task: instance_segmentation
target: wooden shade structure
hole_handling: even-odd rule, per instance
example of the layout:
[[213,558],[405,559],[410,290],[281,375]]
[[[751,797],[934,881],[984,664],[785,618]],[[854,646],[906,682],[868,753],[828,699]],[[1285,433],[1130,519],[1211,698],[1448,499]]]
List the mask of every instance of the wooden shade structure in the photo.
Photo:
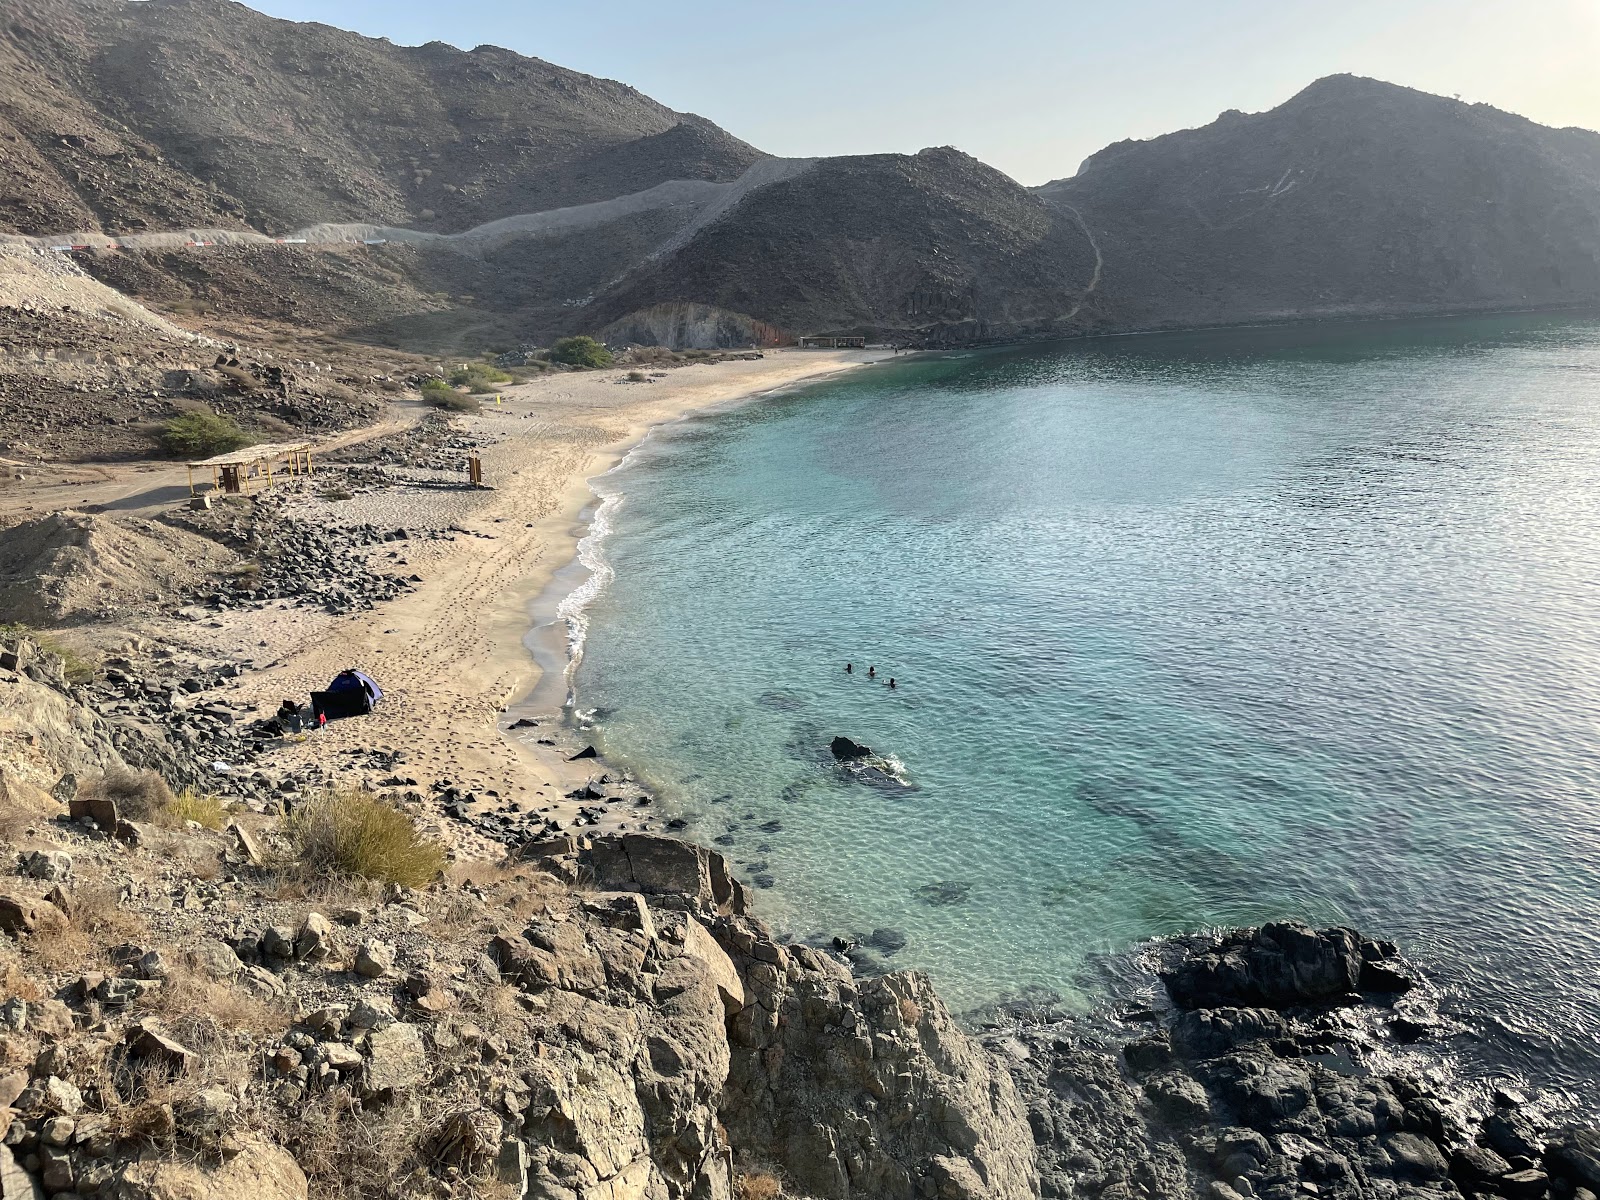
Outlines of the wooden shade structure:
[[313,474],[311,442],[266,443],[188,463],[190,493],[196,495],[194,473],[196,469],[211,469],[213,490],[231,494],[249,494],[252,480],[260,481],[261,486],[272,486],[274,464],[279,464],[279,472],[295,476]]

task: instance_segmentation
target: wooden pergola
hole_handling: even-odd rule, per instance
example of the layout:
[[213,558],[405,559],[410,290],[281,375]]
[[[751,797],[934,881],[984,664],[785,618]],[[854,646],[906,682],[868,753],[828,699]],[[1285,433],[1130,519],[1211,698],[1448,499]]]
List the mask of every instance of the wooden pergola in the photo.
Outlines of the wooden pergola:
[[252,480],[260,481],[261,486],[271,486],[275,463],[280,473],[296,476],[313,474],[311,442],[260,444],[187,464],[191,496],[196,494],[194,470],[210,468],[212,475],[213,490],[231,494],[249,494]]

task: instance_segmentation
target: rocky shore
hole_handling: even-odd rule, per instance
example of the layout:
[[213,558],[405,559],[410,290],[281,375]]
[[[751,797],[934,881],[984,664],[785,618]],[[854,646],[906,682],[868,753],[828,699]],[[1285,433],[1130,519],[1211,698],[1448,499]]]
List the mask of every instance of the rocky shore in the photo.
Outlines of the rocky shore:
[[[505,711],[520,675],[499,665],[524,628],[477,612],[519,613],[537,519],[552,514],[570,538],[567,486],[639,419],[587,428],[569,406],[531,435],[512,432],[535,413],[514,400],[504,412],[468,420],[431,416],[345,452],[327,474],[269,497],[143,517],[58,512],[13,524],[1,581],[54,631],[0,633],[0,1200],[491,1197],[549,1200],[959,1200],[1480,1196],[1593,1200],[1600,1187],[1600,1134],[1565,1125],[1509,1087],[1487,1094],[1459,1086],[1433,1037],[1426,979],[1389,944],[1351,931],[1286,923],[1149,947],[1147,1002],[1090,1017],[1047,1017],[1023,1007],[958,1022],[920,972],[883,969],[905,942],[892,929],[796,945],[763,923],[727,858],[654,829],[652,797],[592,757],[548,716]],[[305,813],[343,794],[370,798],[437,860],[418,882],[325,867],[305,850]],[[380,717],[304,738],[271,720],[281,694],[322,683],[358,653],[392,688]],[[481,452],[505,492],[466,491],[442,476],[463,451]],[[536,446],[556,461],[529,485]],[[130,773],[150,783],[113,798]]]
[[[297,865],[284,814],[301,796],[247,784],[216,829],[194,821],[129,821],[73,797],[94,774],[143,760],[185,778],[184,752],[217,753],[219,742],[178,737],[144,760],[101,710],[132,703],[134,674],[74,685],[48,650],[13,636],[0,656],[5,711],[40,720],[31,756],[0,772],[11,876],[0,885],[0,1101],[10,1113],[0,1158],[6,1196],[135,1200],[239,1196],[793,1197],[1000,1200],[1028,1197],[1490,1197],[1591,1200],[1600,1184],[1600,1133],[1550,1126],[1509,1089],[1476,1106],[1427,1053],[1427,1004],[1415,1002],[1421,976],[1392,946],[1350,931],[1285,924],[1163,944],[1148,955],[1163,1002],[1105,1021],[999,1014],[975,1032],[956,1022],[919,971],[862,975],[844,951],[787,943],[750,911],[745,888],[721,854],[655,833],[535,832],[494,857],[463,855],[426,889],[310,877]],[[421,814],[425,797],[390,793],[395,805]]]

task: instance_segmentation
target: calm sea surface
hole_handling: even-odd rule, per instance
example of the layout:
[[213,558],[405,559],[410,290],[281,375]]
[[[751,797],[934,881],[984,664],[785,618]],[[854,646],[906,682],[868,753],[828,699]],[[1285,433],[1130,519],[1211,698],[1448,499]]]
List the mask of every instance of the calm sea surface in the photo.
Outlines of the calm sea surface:
[[[1600,1074],[1600,321],[1539,316],[1144,337],[894,362],[727,413],[663,428],[599,487],[608,500],[585,555],[599,565],[575,687],[605,752],[656,785],[696,837],[719,843],[759,891],[759,911],[794,936],[899,932],[907,943],[884,962],[928,969],[957,1008],[1025,994],[1092,1002],[1106,960],[1155,935],[1297,915],[1393,937],[1435,978],[1470,1072],[1509,1070],[1582,1093]],[[836,767],[826,747],[836,733],[870,744],[905,780],[864,778]]]

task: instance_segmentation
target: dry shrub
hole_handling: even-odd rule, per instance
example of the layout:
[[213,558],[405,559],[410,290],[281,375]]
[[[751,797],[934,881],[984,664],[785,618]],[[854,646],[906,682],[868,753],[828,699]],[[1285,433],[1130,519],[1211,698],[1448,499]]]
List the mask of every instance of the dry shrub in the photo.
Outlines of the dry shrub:
[[903,996],[898,1002],[899,1013],[902,1020],[905,1024],[914,1026],[920,1022],[923,1016],[923,1009],[913,1000]]
[[346,875],[412,887],[425,887],[439,877],[447,863],[442,844],[420,833],[410,817],[369,792],[352,788],[335,788],[320,793],[293,811],[283,824],[300,864],[314,873],[337,872]]
[[17,997],[29,1003],[41,1002],[48,997],[44,988],[23,971],[18,962],[6,962],[4,970],[0,972],[0,994]]
[[79,799],[108,799],[115,803],[119,816],[136,821],[152,821],[175,802],[175,797],[164,780],[154,771],[113,770],[80,783],[77,793]]
[[207,829],[220,830],[224,825],[227,814],[223,801],[215,795],[197,793],[193,788],[185,788],[165,807],[164,816],[172,822],[180,825],[187,821],[193,821]]
[[261,382],[253,374],[242,368],[227,366],[214,367],[216,373],[222,376],[235,386],[237,390],[244,392],[253,392],[261,389]]
[[736,1177],[734,1193],[737,1200],[774,1200],[782,1195],[783,1189],[781,1182],[773,1175],[763,1172],[742,1172]]
[[401,1183],[416,1167],[417,1153],[415,1143],[418,1127],[400,1105],[389,1106],[374,1113],[357,1113],[335,1104],[336,1096],[327,1096],[300,1109],[292,1119],[283,1142],[291,1147],[310,1184],[310,1194],[330,1200],[356,1200],[407,1194]]
[[187,1082],[190,1091],[212,1083],[243,1084],[254,1072],[257,1044],[280,1035],[293,1021],[283,1006],[254,995],[227,981],[218,980],[182,962],[172,965],[164,985],[140,1000],[140,1011],[159,1017],[170,1035],[200,1056],[201,1070]]
[[117,889],[104,885],[82,887],[72,894],[72,914],[47,932],[42,930],[27,941],[26,947],[30,960],[47,971],[58,973],[81,969],[98,962],[108,947],[124,942],[138,942],[148,933],[148,924],[139,914],[123,907]]

